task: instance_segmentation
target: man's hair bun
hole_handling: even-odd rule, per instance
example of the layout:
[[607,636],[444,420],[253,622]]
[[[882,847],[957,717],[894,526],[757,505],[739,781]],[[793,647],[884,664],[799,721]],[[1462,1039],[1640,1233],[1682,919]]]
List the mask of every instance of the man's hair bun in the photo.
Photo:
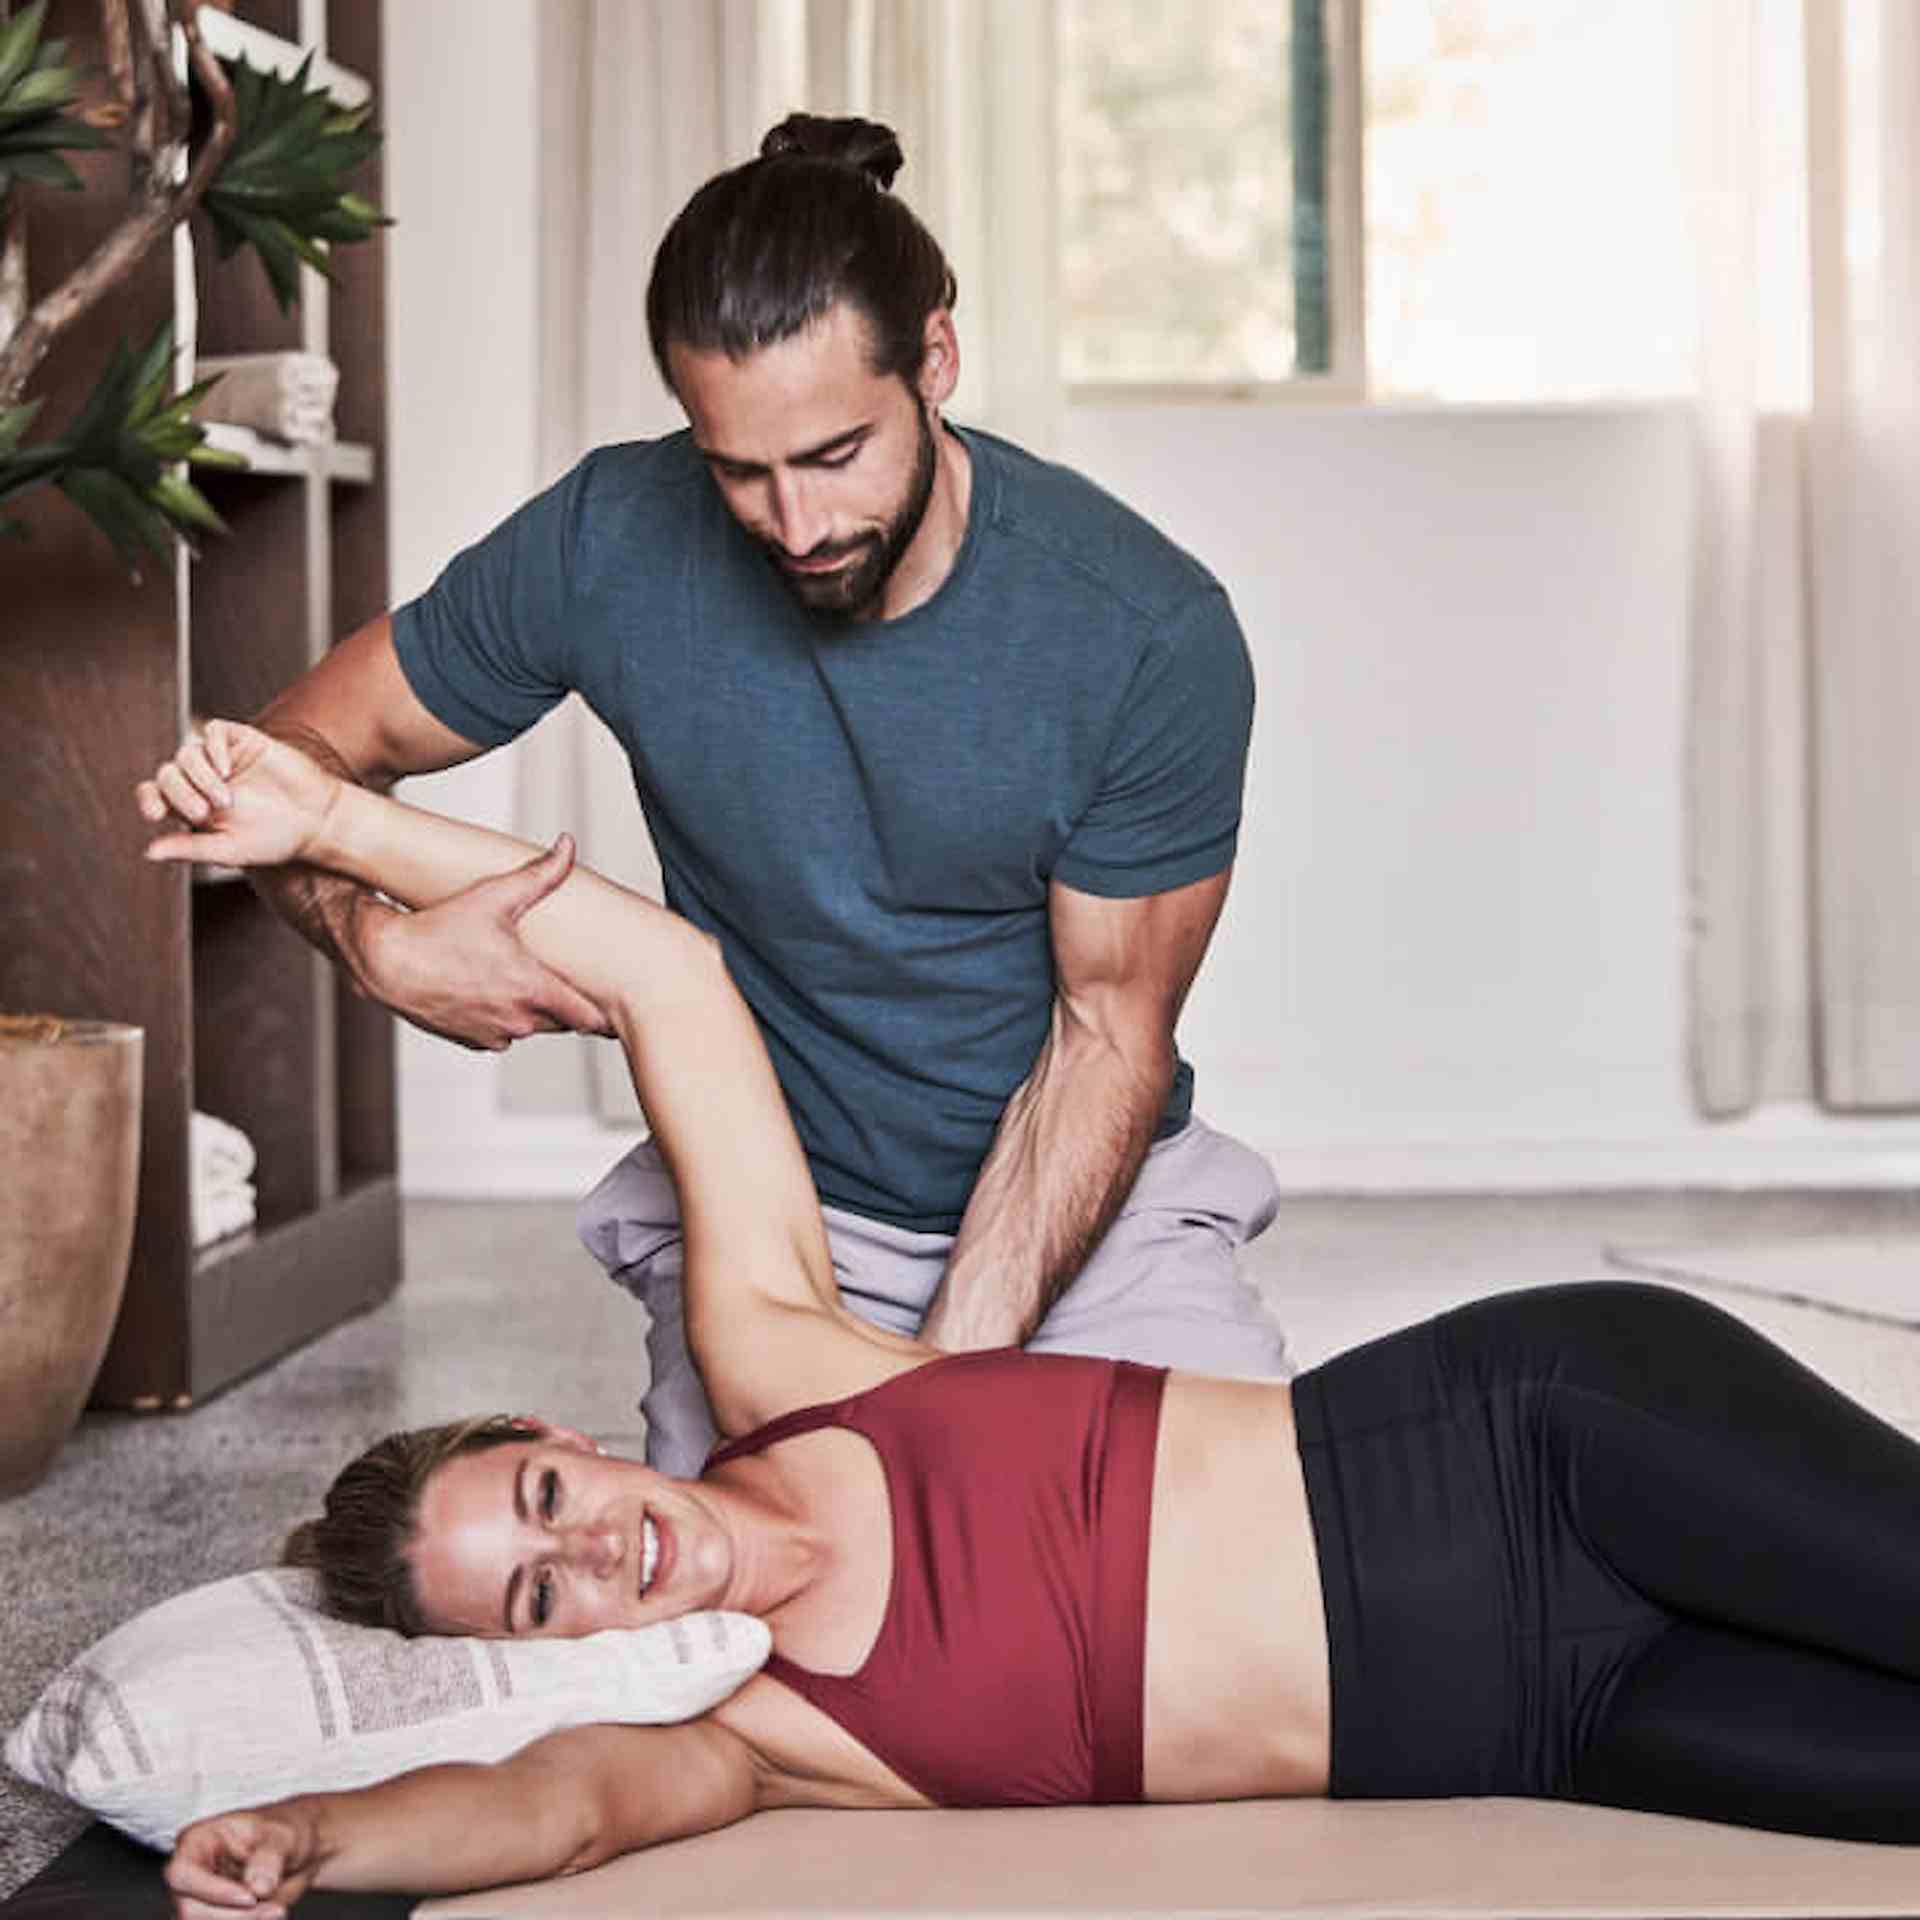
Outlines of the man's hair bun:
[[905,159],[894,130],[884,125],[856,117],[834,118],[795,112],[766,134],[760,147],[761,158],[801,157],[836,163],[866,175],[881,189],[889,188]]

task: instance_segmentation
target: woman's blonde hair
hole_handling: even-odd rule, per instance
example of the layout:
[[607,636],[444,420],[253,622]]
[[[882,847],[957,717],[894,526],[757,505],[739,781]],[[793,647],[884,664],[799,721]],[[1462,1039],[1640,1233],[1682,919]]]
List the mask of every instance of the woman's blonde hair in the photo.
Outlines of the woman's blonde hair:
[[321,1517],[302,1523],[289,1535],[282,1553],[282,1563],[316,1571],[328,1610],[351,1623],[392,1629],[410,1637],[428,1632],[415,1585],[412,1555],[417,1540],[421,1498],[433,1474],[450,1460],[491,1447],[536,1438],[536,1429],[515,1416],[491,1415],[390,1434],[351,1462],[329,1487]]

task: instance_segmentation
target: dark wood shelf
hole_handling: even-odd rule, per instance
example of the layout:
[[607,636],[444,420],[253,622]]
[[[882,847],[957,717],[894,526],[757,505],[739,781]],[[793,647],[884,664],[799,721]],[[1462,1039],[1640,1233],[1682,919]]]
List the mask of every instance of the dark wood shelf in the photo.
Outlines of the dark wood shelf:
[[[125,1303],[94,1393],[95,1405],[185,1409],[388,1294],[401,1274],[392,1020],[356,997],[233,876],[156,867],[138,857],[147,832],[130,805],[131,787],[176,746],[190,714],[250,715],[343,634],[384,608],[387,596],[384,371],[384,238],[342,249],[332,287],[309,274],[304,299],[326,301],[326,348],[341,369],[340,444],[330,449],[263,448],[252,473],[198,472],[231,532],[206,539],[179,598],[170,567],[130,582],[99,535],[62,497],[35,493],[18,507],[30,540],[0,543],[0,592],[8,609],[0,662],[0,745],[10,771],[0,829],[0,1006],[136,1023],[146,1031],[140,1205]],[[174,312],[172,249],[162,243],[56,346],[35,386],[49,430],[72,416],[119,336],[143,343]],[[318,315],[280,313],[251,254],[220,261],[204,229],[195,232],[200,354],[303,346]],[[196,1108],[239,1125],[258,1151],[256,1227],[201,1249],[192,1244],[187,1131]],[[55,282],[102,238],[124,196],[124,158],[106,152],[76,156],[91,193],[28,195],[29,258],[37,291]],[[380,0],[329,0],[327,53],[379,91]],[[69,41],[74,60],[101,64],[97,8],[88,0],[54,0],[47,31]],[[241,23],[288,41],[297,35],[297,0],[244,0]],[[382,198],[377,155],[359,189]]]

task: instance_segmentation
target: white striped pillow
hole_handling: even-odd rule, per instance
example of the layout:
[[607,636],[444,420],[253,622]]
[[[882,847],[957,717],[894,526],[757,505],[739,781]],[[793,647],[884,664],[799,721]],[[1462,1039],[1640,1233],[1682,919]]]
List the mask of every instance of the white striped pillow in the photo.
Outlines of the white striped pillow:
[[420,1638],[346,1624],[318,1609],[316,1577],[304,1570],[271,1569],[210,1583],[152,1607],[110,1633],[56,1676],[5,1744],[6,1762],[17,1775],[70,1798],[150,1846],[170,1848],[179,1828],[207,1814],[300,1792],[350,1789],[436,1762],[498,1760],[551,1730],[590,1722],[657,1723],[691,1719],[726,1697],[762,1666],[771,1643],[765,1623],[745,1614],[707,1611],[653,1627],[610,1631],[571,1640]]

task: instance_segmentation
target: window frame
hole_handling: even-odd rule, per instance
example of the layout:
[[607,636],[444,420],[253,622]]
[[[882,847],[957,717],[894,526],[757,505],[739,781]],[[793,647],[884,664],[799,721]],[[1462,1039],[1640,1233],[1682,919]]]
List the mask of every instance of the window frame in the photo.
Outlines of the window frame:
[[1284,380],[1062,381],[1067,405],[1078,407],[1163,406],[1185,404],[1340,404],[1369,398],[1365,326],[1364,69],[1364,0],[1322,0],[1327,64],[1327,236],[1332,365],[1327,372],[1298,374]]

